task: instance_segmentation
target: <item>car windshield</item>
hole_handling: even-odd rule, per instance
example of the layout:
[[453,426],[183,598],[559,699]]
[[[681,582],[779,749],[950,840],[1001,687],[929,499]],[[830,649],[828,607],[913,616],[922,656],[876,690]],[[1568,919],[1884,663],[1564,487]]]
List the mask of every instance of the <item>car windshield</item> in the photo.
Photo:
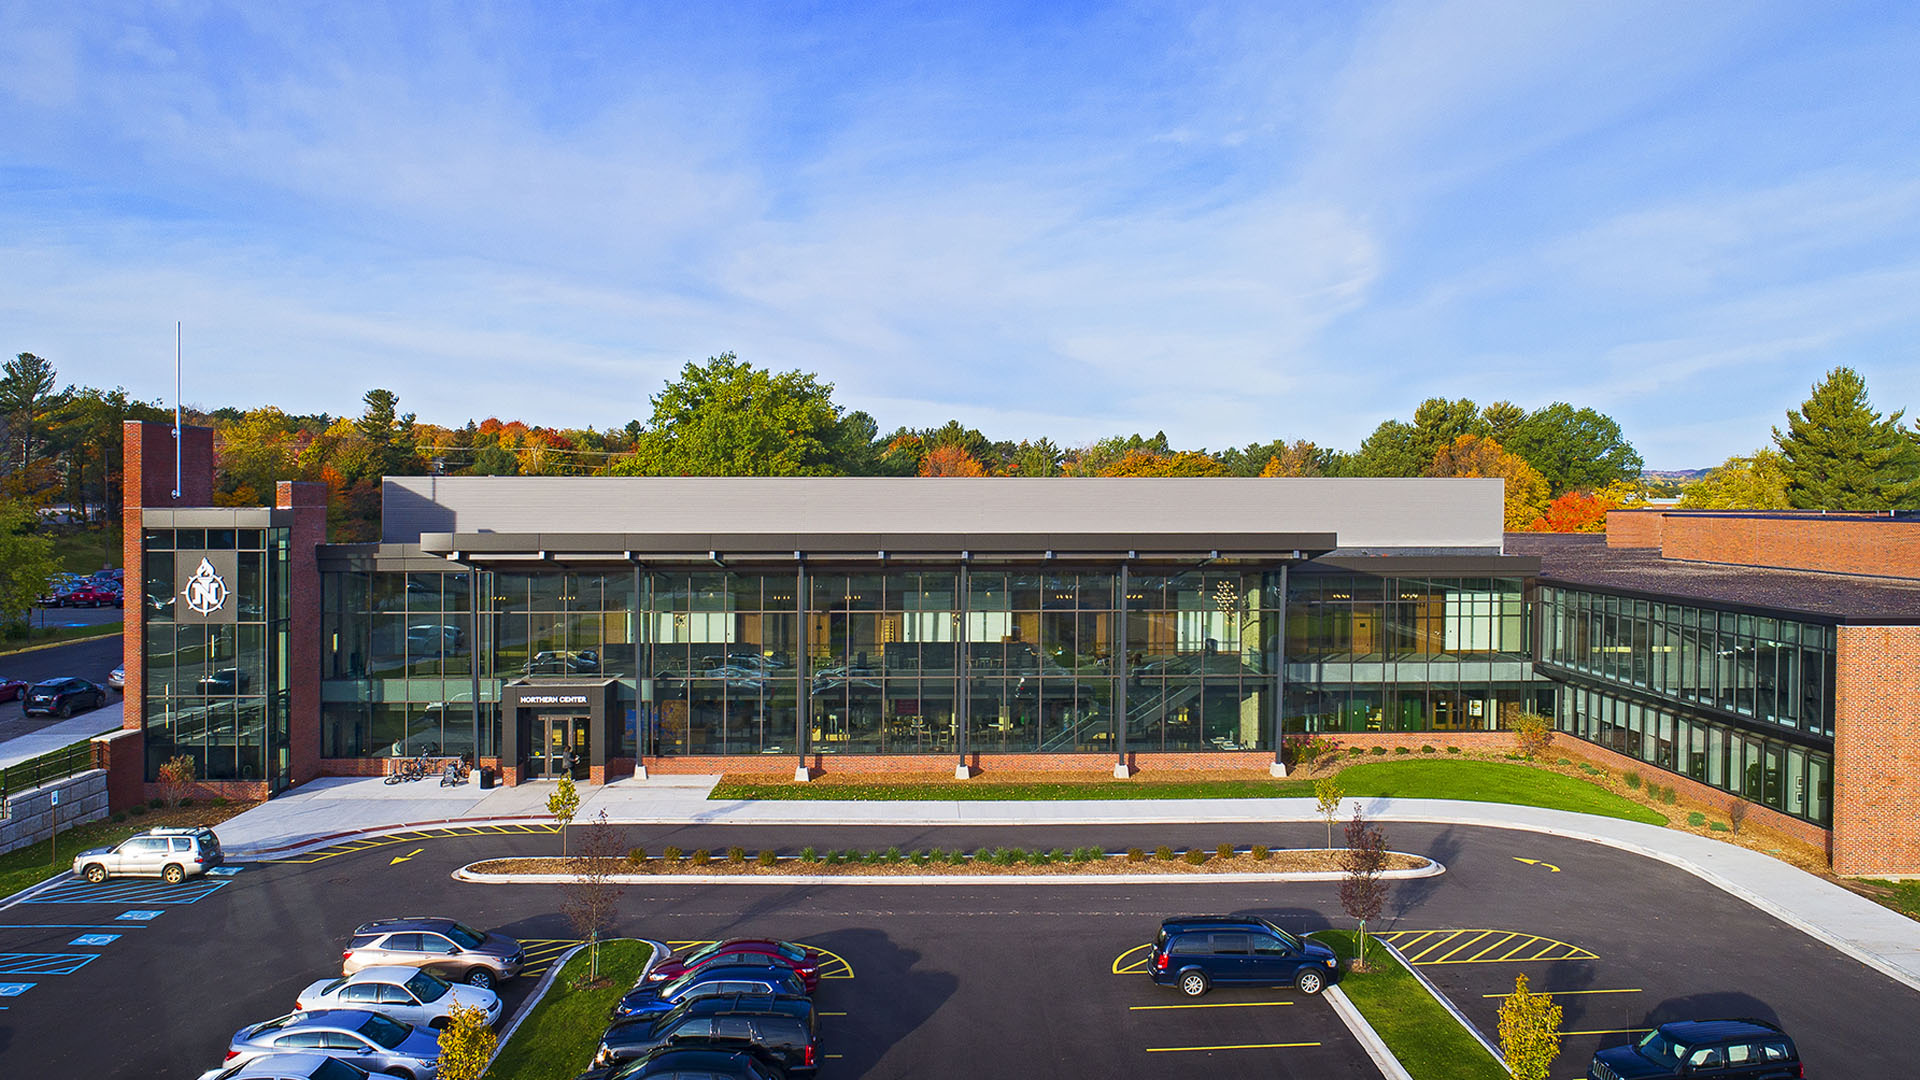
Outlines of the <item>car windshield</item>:
[[360,1068],[335,1058],[323,1058],[310,1075],[311,1080],[365,1080],[369,1074]]
[[795,961],[803,961],[807,955],[803,949],[790,943],[781,942],[776,945],[780,953]]
[[447,993],[450,988],[449,983],[423,970],[417,972],[405,982],[405,986],[417,999],[424,1003],[435,1001]]
[[1641,1055],[1662,1066],[1669,1068],[1677,1068],[1687,1055],[1689,1049],[1687,1045],[1674,1041],[1657,1029],[1645,1036],[1636,1047]]
[[410,1026],[396,1021],[377,1013],[369,1013],[366,1022],[358,1029],[360,1033],[384,1048],[390,1050],[400,1045],[412,1031]]
[[716,953],[725,943],[716,941],[707,944],[691,952],[684,958],[683,963],[691,964]]
[[456,922],[448,932],[448,936],[452,938],[461,948],[471,950],[480,946],[485,941],[486,933]]
[[1274,933],[1286,944],[1291,948],[1297,951],[1303,949],[1300,940],[1289,932],[1266,920],[1261,920],[1261,923]]
[[279,1030],[294,1020],[305,1014],[295,1012],[260,1024],[254,1028],[252,1035],[256,1037],[262,1034]]
[[320,993],[323,995],[331,995],[347,983],[347,978],[339,978],[330,982],[321,989]]

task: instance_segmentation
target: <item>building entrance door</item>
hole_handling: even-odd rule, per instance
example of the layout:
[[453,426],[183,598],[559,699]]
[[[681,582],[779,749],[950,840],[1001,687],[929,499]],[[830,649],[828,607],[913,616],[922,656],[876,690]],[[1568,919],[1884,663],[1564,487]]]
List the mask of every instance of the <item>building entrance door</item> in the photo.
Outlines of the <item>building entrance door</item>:
[[548,779],[557,779],[564,775],[580,780],[587,776],[589,767],[589,717],[581,715],[541,715],[536,717],[535,734],[537,741],[530,759],[531,770],[538,776]]

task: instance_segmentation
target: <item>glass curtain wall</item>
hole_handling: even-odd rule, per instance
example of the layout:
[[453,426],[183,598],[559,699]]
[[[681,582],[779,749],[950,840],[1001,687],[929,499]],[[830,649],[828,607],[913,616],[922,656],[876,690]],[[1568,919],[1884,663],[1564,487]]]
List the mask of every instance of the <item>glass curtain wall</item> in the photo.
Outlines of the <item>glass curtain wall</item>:
[[1534,677],[1524,579],[1517,578],[1388,577],[1362,574],[1300,571],[1290,574],[1287,609],[1287,730],[1313,732],[1433,732],[1506,729],[1521,711],[1550,712],[1551,688]]
[[1685,705],[1702,707],[1811,735],[1831,738],[1836,630],[1827,625],[1542,585],[1538,594],[1543,630],[1541,648],[1543,662]]
[[[275,789],[284,785],[288,769],[287,643],[288,529],[148,529],[143,534],[147,623],[145,664],[146,780],[157,781],[160,766],[177,755],[193,759],[197,778],[211,780],[266,780]],[[238,579],[230,584],[236,621],[230,624],[184,625],[174,623],[176,553],[204,551],[234,551]]]

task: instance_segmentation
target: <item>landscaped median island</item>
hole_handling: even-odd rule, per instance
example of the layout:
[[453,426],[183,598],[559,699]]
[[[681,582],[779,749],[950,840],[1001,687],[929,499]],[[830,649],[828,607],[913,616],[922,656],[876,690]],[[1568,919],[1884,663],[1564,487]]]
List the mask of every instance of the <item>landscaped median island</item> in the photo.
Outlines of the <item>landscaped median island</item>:
[[[1221,846],[1210,848],[1155,848],[1113,853],[1090,847],[1036,851],[1013,848],[983,848],[972,851],[936,850],[819,851],[809,847],[794,855],[767,850],[751,853],[739,847],[722,852],[668,848],[656,857],[638,849],[614,863],[613,875],[792,878],[881,877],[1048,875],[1065,877],[1148,874],[1173,876],[1288,875],[1333,879],[1341,876],[1343,850]],[[469,864],[457,873],[465,880],[502,881],[572,877],[582,870],[579,857],[492,859]],[[1390,851],[1386,868],[1390,877],[1416,877],[1440,872],[1444,868],[1421,856]]]
[[1357,932],[1327,929],[1310,936],[1332,947],[1340,958],[1343,973],[1337,985],[1414,1080],[1512,1080],[1503,1066],[1422,986],[1400,961],[1377,942],[1368,943],[1369,972],[1350,971]]
[[1518,762],[1451,755],[1387,761],[1368,761],[1324,767],[1301,778],[1279,779],[1236,777],[1173,780],[1089,778],[1084,780],[999,782],[991,774],[972,780],[931,779],[879,782],[828,775],[806,784],[727,775],[709,794],[712,800],[768,799],[878,801],[941,800],[967,801],[1270,798],[1313,798],[1316,778],[1336,774],[1346,798],[1446,799],[1537,806],[1665,826],[1668,817],[1647,806],[1578,775]]
[[641,979],[653,948],[645,942],[631,939],[615,939],[602,942],[599,959],[600,981],[587,988],[588,958],[585,950],[578,951],[554,977],[543,996],[519,1022],[485,1074],[486,1080],[570,1080],[589,1067],[614,1004]]

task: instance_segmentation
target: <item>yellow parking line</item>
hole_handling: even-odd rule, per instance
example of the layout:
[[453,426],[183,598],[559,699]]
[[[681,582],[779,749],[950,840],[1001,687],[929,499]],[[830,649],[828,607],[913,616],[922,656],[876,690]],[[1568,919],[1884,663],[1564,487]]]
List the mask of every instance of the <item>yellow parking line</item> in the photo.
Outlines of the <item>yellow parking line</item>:
[[1245,1049],[1287,1048],[1317,1047],[1323,1045],[1318,1042],[1297,1042],[1295,1043],[1248,1044],[1238,1044],[1207,1046],[1183,1047],[1146,1048],[1147,1053],[1177,1052],[1198,1052]]
[[1501,947],[1514,937],[1519,936],[1516,932],[1508,932],[1493,944],[1469,957],[1463,962],[1472,962],[1497,948]]
[[1465,931],[1450,931],[1439,941],[1416,955],[1408,957],[1409,962],[1418,963],[1422,958],[1444,946]]
[[[1639,988],[1623,988],[1621,989],[1598,989],[1555,991],[1539,990],[1534,993],[1546,994],[1557,997],[1562,996],[1580,994],[1599,994],[1640,993],[1645,991]],[[1483,998],[1502,999],[1512,996],[1509,992],[1498,994],[1482,994]]]
[[1184,1004],[1170,1004],[1128,1007],[1130,1011],[1145,1011],[1179,1009],[1219,1008],[1292,1006],[1295,1002],[1287,1001],[1276,1001],[1274,1002],[1231,1002]]
[[1396,931],[1377,936],[1387,939],[1404,953],[1414,945],[1436,933],[1443,933],[1446,931],[1431,930],[1429,931]]
[[849,1015],[845,1012],[832,1012],[822,1011],[817,1014],[821,1016],[834,1016],[843,1017]]
[[1436,964],[1447,963],[1449,958],[1463,951],[1496,931],[1481,931],[1457,947],[1448,951],[1432,962]]

